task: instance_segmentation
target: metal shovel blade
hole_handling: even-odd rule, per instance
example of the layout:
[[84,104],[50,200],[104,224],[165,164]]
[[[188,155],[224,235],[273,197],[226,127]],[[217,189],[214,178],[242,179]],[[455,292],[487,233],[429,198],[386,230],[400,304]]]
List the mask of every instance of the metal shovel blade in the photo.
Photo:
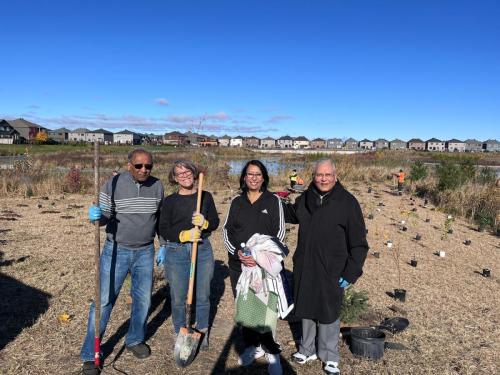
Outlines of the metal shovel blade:
[[201,337],[201,333],[182,327],[179,332],[178,336],[176,340],[174,350],[174,354],[175,360],[178,366],[182,367],[186,367],[191,364],[194,359]]

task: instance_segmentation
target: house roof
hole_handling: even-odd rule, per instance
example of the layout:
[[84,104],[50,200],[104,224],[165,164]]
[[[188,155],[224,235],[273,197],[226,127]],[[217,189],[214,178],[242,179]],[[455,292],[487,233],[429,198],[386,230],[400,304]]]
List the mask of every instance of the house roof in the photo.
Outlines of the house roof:
[[411,139],[407,142],[412,143],[426,143],[422,140],[417,138],[412,138],[414,139]]
[[293,139],[296,141],[310,141],[304,136],[299,136]]
[[311,141],[313,142],[326,142],[326,140],[321,138],[316,138]]
[[391,140],[390,143],[406,143],[406,142],[399,139],[393,139],[395,140]]
[[89,131],[89,133],[90,133],[99,134],[97,133],[104,134],[113,134],[113,133],[107,130],[100,128],[101,129],[97,129],[93,131]]
[[359,142],[373,142],[373,141],[366,139],[364,139]]
[[436,138],[432,138],[426,141],[427,142],[444,142]]
[[388,142],[388,140],[380,138],[376,140],[374,141],[376,142]]
[[355,139],[353,138],[349,138],[345,140],[346,144],[348,142],[357,142],[355,143],[359,142]]
[[499,144],[500,142],[495,139],[489,139],[485,141],[484,142],[484,143],[493,144]]
[[341,142],[343,141],[339,138],[332,138],[327,140],[329,141],[327,142]]
[[482,142],[475,139],[468,139],[464,142],[467,143],[482,143]]
[[69,132],[74,133],[86,133],[90,132],[90,130],[86,128],[79,128],[75,129]]
[[176,131],[173,131],[171,132],[166,133],[163,135],[168,136],[184,136],[182,137],[188,136],[180,132]]
[[227,135],[222,135],[224,136],[217,138],[220,139],[231,139],[231,137]]
[[61,128],[55,129],[54,130],[50,130],[50,132],[63,132],[68,133],[72,131],[64,127]]
[[462,141],[457,139],[452,139],[447,141],[449,143],[466,143]]
[[268,137],[261,139],[264,140],[271,141],[275,141],[275,139],[269,136]]
[[116,134],[124,134],[139,135],[138,133],[130,131],[126,129],[119,132],[114,133]]
[[283,136],[277,139],[280,140],[292,140],[294,139],[290,136],[288,135],[284,135],[286,136]]
[[17,130],[20,128],[34,127],[43,129],[44,130],[50,130],[45,127],[42,126],[26,120],[22,118],[17,118],[19,119],[11,120],[6,120],[9,124]]

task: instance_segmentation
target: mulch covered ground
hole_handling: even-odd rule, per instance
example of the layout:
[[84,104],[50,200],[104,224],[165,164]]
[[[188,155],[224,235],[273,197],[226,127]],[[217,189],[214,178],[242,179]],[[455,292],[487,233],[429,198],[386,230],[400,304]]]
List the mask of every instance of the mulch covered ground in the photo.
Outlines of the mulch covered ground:
[[[373,210],[374,219],[366,219],[370,252],[365,265],[365,274],[354,287],[368,292],[370,309],[356,325],[377,325],[385,317],[406,316],[411,324],[404,332],[395,335],[387,334],[387,341],[404,345],[406,350],[386,350],[383,359],[376,362],[354,357],[346,344],[340,343],[343,374],[499,374],[499,333],[500,313],[498,252],[500,248],[499,237],[489,233],[480,233],[470,224],[457,218],[452,225],[453,233],[444,235],[443,224],[447,216],[428,205],[425,209],[422,200],[393,194],[389,186],[378,185],[368,194],[366,186],[353,184],[348,187],[362,204],[366,216]],[[86,219],[86,209],[92,200],[91,196],[69,195],[56,197],[23,199],[0,198],[0,374],[76,374],[80,372],[79,350],[85,332],[88,309],[93,293],[93,228]],[[169,290],[161,271],[156,268],[152,307],[148,325],[148,341],[152,349],[151,357],[141,362],[122,349],[129,311],[124,290],[115,307],[104,340],[104,349],[106,356],[104,374],[180,374],[267,373],[265,361],[259,360],[247,369],[238,368],[235,347],[239,345],[232,323],[233,305],[226,263],[226,256],[219,230],[211,236],[216,258],[216,270],[213,282],[213,325],[209,352],[201,352],[190,367],[182,370],[175,365],[172,353],[174,339],[170,310]],[[295,351],[294,338],[298,328],[296,322],[279,321],[278,337],[283,347],[282,360],[285,374],[321,374],[321,364],[317,361],[304,367],[290,362],[290,356]],[[215,197],[220,217],[224,218],[229,206],[229,192],[217,191]],[[407,290],[406,303],[395,301],[390,295],[398,286]],[[291,226],[286,237],[290,250],[295,248],[297,229]],[[491,268],[491,278],[482,277],[484,267]],[[408,264],[414,255],[418,262],[416,269]],[[291,257],[286,262],[287,269],[292,270]],[[407,231],[402,230],[401,219],[406,221]],[[391,249],[385,245],[389,239],[395,244]],[[423,237],[420,241],[413,240],[417,232]],[[445,251],[445,257],[438,257],[435,252]],[[373,256],[374,251],[380,253],[379,259]]]

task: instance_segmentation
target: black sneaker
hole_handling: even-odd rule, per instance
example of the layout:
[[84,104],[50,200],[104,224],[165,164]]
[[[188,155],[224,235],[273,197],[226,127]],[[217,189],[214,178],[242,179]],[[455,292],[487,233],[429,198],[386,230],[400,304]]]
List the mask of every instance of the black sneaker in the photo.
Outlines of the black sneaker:
[[132,353],[135,357],[140,359],[144,359],[150,356],[151,352],[150,348],[147,344],[143,343],[139,343],[139,344],[132,346],[128,346],[126,347],[128,351],[132,352]]
[[101,371],[101,369],[95,365],[94,361],[85,361],[83,364],[82,369],[82,373],[85,375],[99,375]]

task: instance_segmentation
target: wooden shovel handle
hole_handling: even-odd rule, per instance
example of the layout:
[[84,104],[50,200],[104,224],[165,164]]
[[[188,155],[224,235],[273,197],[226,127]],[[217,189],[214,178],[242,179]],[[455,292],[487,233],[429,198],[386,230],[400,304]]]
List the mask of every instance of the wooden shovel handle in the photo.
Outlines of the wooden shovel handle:
[[[94,251],[95,273],[95,288],[94,293],[95,297],[94,302],[95,306],[94,313],[94,362],[96,366],[100,366],[100,315],[101,310],[100,289],[100,225],[99,220],[94,221],[95,229]],[[100,189],[99,182],[100,177],[99,164],[99,142],[95,140],[94,147],[94,183],[95,205],[99,206],[99,193]]]
[[[191,305],[192,301],[194,285],[195,274],[196,264],[198,245],[198,241],[195,241],[192,246],[191,264],[190,273],[188,293],[187,300],[187,305]],[[201,209],[201,203],[203,183],[203,179],[204,175],[203,173],[199,173],[198,182],[197,198],[196,207],[196,212],[199,213]],[[187,321],[186,323],[189,327],[190,323],[191,322]],[[197,225],[196,228],[200,228]]]

